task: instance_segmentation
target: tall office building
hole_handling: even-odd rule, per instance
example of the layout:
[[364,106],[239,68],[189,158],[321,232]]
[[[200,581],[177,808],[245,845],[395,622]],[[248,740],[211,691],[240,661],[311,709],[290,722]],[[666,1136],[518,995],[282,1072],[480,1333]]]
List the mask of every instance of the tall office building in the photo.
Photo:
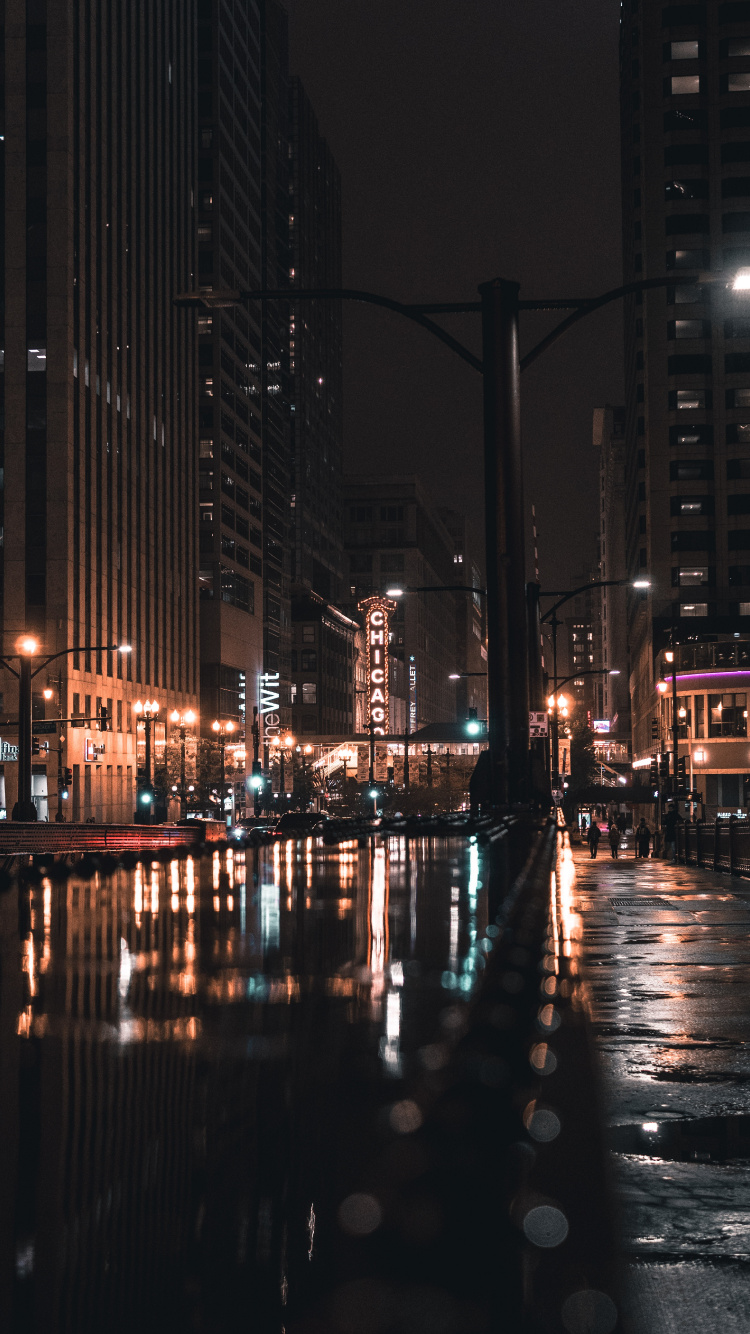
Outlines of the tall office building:
[[[286,356],[288,311],[283,302],[216,307],[199,315],[201,707],[202,730],[210,735],[212,720],[231,720],[241,728],[251,719],[260,673],[269,672],[289,680],[289,442]],[[205,291],[288,286],[286,17],[277,4],[250,0],[230,7],[215,0],[200,0],[198,38],[198,286]]]
[[[250,725],[253,705],[271,699],[282,728],[292,724],[291,590],[312,590],[327,599],[340,593],[342,572],[341,511],[341,315],[338,305],[270,301],[210,308],[199,316],[200,402],[201,696],[202,728],[208,735],[215,718]],[[303,88],[288,75],[286,13],[274,0],[245,0],[230,7],[218,0],[199,0],[198,189],[199,285],[203,291],[341,285],[340,179]],[[246,764],[253,759],[247,734]]]
[[[292,504],[293,541],[292,581],[331,602],[341,597],[343,590],[343,558],[342,489],[343,475],[342,358],[342,322],[340,301],[307,301],[290,305],[289,360],[291,387],[291,443],[294,498]],[[299,79],[290,84],[290,168],[289,197],[290,275],[294,286],[305,288],[336,288],[341,286],[341,189],[339,173],[325,140],[321,137],[315,115]]]
[[[65,729],[64,762],[75,775],[67,817],[132,819],[144,739],[132,707],[138,697],[158,700],[162,720],[171,707],[197,703],[196,480],[194,425],[194,344],[192,321],[172,307],[173,296],[194,283],[194,12],[180,0],[140,7],[117,0],[4,0],[2,14],[4,216],[2,237],[3,369],[2,651],[11,655],[22,632],[36,636],[41,654],[62,654],[35,679],[34,717],[80,715],[81,727]],[[40,816],[46,816],[47,762],[38,757],[32,782]],[[17,765],[5,762],[0,803],[10,811],[15,795]],[[4,714],[18,714],[14,678],[3,674]],[[102,706],[109,711],[113,731],[99,732],[92,720]],[[157,762],[164,757],[164,722],[155,731]],[[128,656],[101,649],[121,642],[133,646]],[[49,789],[57,788],[54,756]]]
[[[664,284],[626,301],[627,573],[651,578],[651,591],[628,596],[634,755],[644,764],[652,750],[671,750],[671,722],[657,706],[656,680],[667,670],[666,647],[672,637],[680,670],[694,660],[696,640],[709,676],[680,680],[680,733],[693,756],[693,742],[747,734],[746,708],[736,691],[749,683],[726,677],[721,664],[737,668],[737,644],[750,640],[750,309],[747,294],[730,290],[734,273],[750,262],[750,3],[663,4],[660,0],[625,0],[621,21],[621,82],[625,282],[651,279]],[[695,750],[708,771],[748,769],[744,753],[731,754],[718,743]],[[695,275],[694,282],[680,283],[682,275]]]

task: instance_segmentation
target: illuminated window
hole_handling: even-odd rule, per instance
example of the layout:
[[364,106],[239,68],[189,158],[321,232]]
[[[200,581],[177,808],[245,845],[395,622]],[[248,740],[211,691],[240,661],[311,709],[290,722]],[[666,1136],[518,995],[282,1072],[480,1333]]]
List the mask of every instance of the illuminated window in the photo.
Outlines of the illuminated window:
[[736,92],[745,92],[750,91],[750,72],[738,72],[729,74],[728,79],[727,89],[729,93]]
[[704,617],[708,615],[708,607],[707,603],[683,603],[680,607],[680,615],[683,617]]
[[317,704],[317,682],[304,682],[302,685],[302,704],[314,705]]
[[315,625],[302,625],[302,643],[315,643]]
[[670,43],[670,60],[681,60],[698,59],[699,55],[699,48],[697,40],[689,40],[685,41],[674,41]]
[[698,74],[684,75],[672,76],[671,81],[671,94],[679,96],[699,94],[700,90],[700,77]]
[[709,583],[709,567],[703,567],[691,566],[689,567],[681,567],[674,572],[677,577],[678,586],[689,586],[700,585]]

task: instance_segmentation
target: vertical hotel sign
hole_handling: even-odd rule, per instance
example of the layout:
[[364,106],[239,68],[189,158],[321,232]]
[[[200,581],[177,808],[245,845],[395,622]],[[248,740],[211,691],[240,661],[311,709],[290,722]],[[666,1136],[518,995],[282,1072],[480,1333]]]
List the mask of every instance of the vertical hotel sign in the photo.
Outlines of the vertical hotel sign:
[[390,599],[374,596],[361,601],[358,606],[365,617],[367,685],[368,718],[367,722],[368,728],[372,725],[373,734],[383,736],[389,734],[389,679],[388,652],[390,619],[396,608],[396,603]]

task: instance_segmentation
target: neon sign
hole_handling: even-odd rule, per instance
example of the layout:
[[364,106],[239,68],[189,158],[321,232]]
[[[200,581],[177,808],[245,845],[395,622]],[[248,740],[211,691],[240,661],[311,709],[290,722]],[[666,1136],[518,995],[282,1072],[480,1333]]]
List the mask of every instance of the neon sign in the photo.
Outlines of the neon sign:
[[280,731],[280,673],[264,673],[259,676],[259,713],[263,719],[264,738],[278,735]]
[[371,726],[373,734],[383,736],[389,734],[389,670],[388,653],[390,618],[397,605],[393,600],[377,596],[365,599],[357,605],[365,617],[368,715],[367,721],[368,731]]

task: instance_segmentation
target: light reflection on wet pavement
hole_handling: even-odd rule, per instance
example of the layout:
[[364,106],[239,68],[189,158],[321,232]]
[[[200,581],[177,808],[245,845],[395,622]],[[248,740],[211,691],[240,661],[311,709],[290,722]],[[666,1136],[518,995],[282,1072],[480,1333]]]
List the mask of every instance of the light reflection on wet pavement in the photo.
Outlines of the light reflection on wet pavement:
[[393,839],[325,848],[311,841],[148,864],[103,879],[44,881],[34,891],[0,896],[0,1180],[0,1329],[19,1334],[181,1329],[207,1334],[235,1326],[264,1332],[295,1329],[339,1236],[335,1211],[387,1121],[391,1128],[410,1113],[402,1081],[417,1069],[437,1068],[445,1058],[441,1039],[456,1030],[485,959],[479,945],[488,921],[481,852],[465,839],[411,841]]
[[626,855],[615,861],[575,850],[577,876],[575,901],[581,917],[582,959],[588,1002],[597,1035],[626,1250],[628,1254],[628,1300],[633,1334],[670,1334],[691,1329],[736,1334],[750,1330],[750,1003],[750,882],[653,860],[634,861],[630,841]]

